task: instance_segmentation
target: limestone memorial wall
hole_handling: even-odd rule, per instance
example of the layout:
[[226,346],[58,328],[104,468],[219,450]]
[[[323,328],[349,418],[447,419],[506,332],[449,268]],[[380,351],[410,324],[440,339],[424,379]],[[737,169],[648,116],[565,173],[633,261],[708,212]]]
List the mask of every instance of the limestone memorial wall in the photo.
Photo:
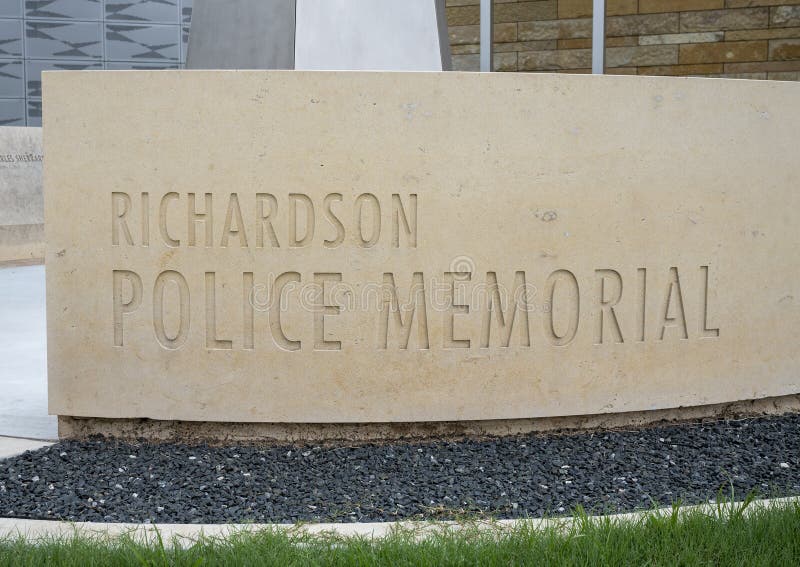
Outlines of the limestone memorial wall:
[[42,128],[10,127],[0,127],[0,262],[42,261],[44,257],[44,221],[42,171]]
[[796,243],[800,214],[800,162],[797,158],[800,86],[794,83],[561,75],[267,71],[49,72],[44,74],[49,411],[59,416],[251,423],[372,423],[492,420],[611,414],[707,405],[800,393],[800,250]]

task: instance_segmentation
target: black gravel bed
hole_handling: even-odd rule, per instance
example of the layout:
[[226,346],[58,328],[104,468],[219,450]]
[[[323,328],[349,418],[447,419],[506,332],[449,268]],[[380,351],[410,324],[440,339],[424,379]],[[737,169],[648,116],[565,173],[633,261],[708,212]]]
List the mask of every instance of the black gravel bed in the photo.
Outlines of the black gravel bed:
[[427,518],[448,519],[480,516],[511,518],[566,514],[579,505],[594,513],[635,510],[680,501],[688,505],[733,495],[739,500],[752,491],[762,496],[800,495],[800,415],[561,435],[532,435],[452,441],[368,444],[353,446],[236,446],[220,447],[174,444],[134,444],[98,439],[86,442],[64,442],[0,462],[0,517],[110,522],[209,523],[242,522],[361,522]]

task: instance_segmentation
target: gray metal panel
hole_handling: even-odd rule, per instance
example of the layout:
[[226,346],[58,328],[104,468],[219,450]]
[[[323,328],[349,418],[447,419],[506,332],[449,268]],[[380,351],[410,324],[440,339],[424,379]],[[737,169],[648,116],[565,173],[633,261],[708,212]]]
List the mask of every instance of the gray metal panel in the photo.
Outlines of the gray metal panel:
[[22,20],[14,19],[16,20],[0,20],[0,57],[7,58],[22,57],[23,53],[22,26]]
[[191,17],[192,24],[186,61],[186,69],[294,69],[294,52],[296,0],[227,0],[223,2],[216,0],[194,0]]
[[64,19],[75,19],[85,21],[102,21],[102,4],[101,0],[25,0],[25,18]]
[[[192,10],[192,0],[0,0],[0,124],[25,125],[26,117],[30,125],[38,125],[41,119],[41,71],[51,69],[136,69],[183,68]],[[229,0],[211,0],[224,5]]]
[[13,17],[17,18],[21,17],[22,13],[22,0],[4,0],[0,2],[0,17]]
[[180,4],[181,6],[181,23],[188,26],[191,22],[193,0],[181,0]]
[[112,24],[106,23],[106,56],[108,60],[122,61],[126,60],[137,61],[145,60],[171,62],[180,62],[180,33],[179,26],[142,24]]
[[181,52],[181,57],[180,61],[182,65],[185,64],[187,56],[189,39],[190,33],[190,25],[183,25],[181,29],[181,47],[180,54]]
[[295,67],[299,69],[320,70],[387,70],[410,71],[443,71],[442,46],[447,43],[446,26],[444,38],[440,38],[440,21],[436,0],[297,0],[297,33],[295,49]]
[[480,0],[480,71],[485,72],[489,72],[493,71],[493,31],[494,27],[493,8],[493,0]]
[[178,24],[180,16],[179,0],[106,0],[105,9],[105,21],[129,21],[143,23],[165,23]]
[[593,0],[592,31],[592,74],[603,74],[605,71],[605,0]]
[[13,60],[9,59],[2,59],[0,62],[0,97],[5,98],[16,98],[25,96],[24,77],[24,69],[22,59]]
[[0,126],[25,126],[25,99],[0,99]]
[[102,23],[84,22],[36,21],[29,19],[26,23],[25,39],[26,56],[38,58],[91,58],[102,59]]
[[29,126],[38,127],[42,125],[42,100],[28,99],[27,104],[27,125]]

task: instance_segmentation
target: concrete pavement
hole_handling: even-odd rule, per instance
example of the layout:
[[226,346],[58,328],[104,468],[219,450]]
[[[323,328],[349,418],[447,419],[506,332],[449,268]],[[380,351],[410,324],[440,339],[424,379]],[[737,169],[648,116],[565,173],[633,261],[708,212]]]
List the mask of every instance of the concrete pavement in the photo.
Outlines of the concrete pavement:
[[45,295],[45,265],[0,267],[0,436],[40,439],[57,439],[57,418],[47,414],[47,357]]

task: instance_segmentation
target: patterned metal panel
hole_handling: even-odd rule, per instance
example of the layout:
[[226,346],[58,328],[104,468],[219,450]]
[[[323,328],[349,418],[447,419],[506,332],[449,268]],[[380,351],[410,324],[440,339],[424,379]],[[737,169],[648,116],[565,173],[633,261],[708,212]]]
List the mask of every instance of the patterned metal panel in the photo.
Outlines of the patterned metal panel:
[[26,57],[45,58],[79,58],[102,59],[102,41],[101,24],[92,22],[46,21],[26,21]]
[[24,68],[22,59],[15,60],[0,60],[0,97],[5,98],[17,98],[25,96],[24,81]]
[[42,101],[38,100],[28,99],[27,104],[27,126],[42,126]]
[[25,0],[25,19],[69,19],[89,21],[102,21],[102,4],[101,0]]
[[25,99],[0,99],[0,126],[22,126],[26,125],[25,112]]
[[106,0],[105,11],[107,21],[131,21],[145,23],[167,23],[178,24],[180,16],[179,4],[178,0]]
[[147,60],[174,62],[180,62],[180,26],[150,25],[111,24],[106,24],[106,47],[108,59],[117,61],[130,60],[134,61]]
[[23,57],[22,23],[22,20],[0,20],[0,57]]
[[20,18],[22,15],[22,0],[0,0],[0,17],[7,18]]
[[0,0],[0,125],[41,125],[42,98],[41,71],[106,69],[121,70],[140,69],[149,70],[182,68],[185,60],[193,0]]
[[185,63],[188,51],[188,47],[190,30],[190,26],[187,25],[182,26],[181,43],[181,62]]

